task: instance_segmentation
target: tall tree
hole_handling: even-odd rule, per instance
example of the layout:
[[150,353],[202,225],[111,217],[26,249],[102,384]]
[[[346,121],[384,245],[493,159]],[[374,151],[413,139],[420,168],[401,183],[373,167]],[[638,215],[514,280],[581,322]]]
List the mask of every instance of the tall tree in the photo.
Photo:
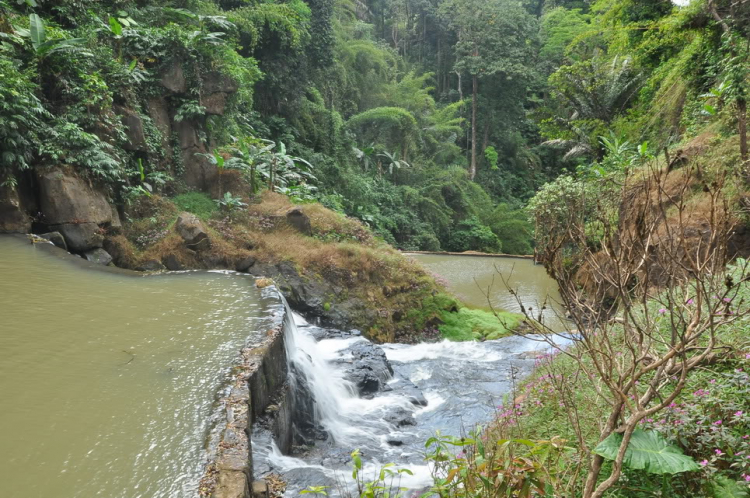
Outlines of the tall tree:
[[475,178],[477,163],[477,100],[480,80],[493,76],[499,76],[499,85],[522,84],[530,75],[532,52],[537,34],[536,21],[519,3],[512,0],[447,0],[441,6],[440,11],[443,18],[457,34],[458,40],[454,47],[456,62],[454,66],[455,71],[460,74],[468,73],[471,78],[472,108],[471,115],[471,147],[470,178]]

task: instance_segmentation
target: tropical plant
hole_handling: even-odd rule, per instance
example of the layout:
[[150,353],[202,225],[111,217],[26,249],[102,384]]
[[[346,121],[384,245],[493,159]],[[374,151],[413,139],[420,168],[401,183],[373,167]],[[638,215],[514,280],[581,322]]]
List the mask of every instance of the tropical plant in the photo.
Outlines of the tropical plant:
[[428,449],[425,459],[433,465],[432,470],[434,484],[429,493],[421,496],[429,496],[433,493],[441,498],[463,498],[469,496],[479,498],[530,498],[536,496],[552,496],[557,483],[566,472],[565,456],[573,450],[560,438],[538,441],[522,439],[493,439],[492,434],[483,434],[478,430],[474,430],[466,437],[445,436],[440,434],[428,439],[424,446]]
[[46,25],[39,15],[35,14],[29,14],[29,29],[16,27],[15,31],[19,36],[29,39],[34,53],[37,58],[42,59],[56,53],[65,52],[75,52],[84,55],[92,56],[92,53],[82,47],[86,40],[83,38],[62,38],[48,39],[48,30]]
[[397,159],[397,153],[392,154],[387,151],[384,151],[376,155],[380,158],[384,159],[384,161],[378,161],[378,166],[379,174],[382,175],[383,169],[383,165],[387,170],[389,174],[393,174],[394,169],[400,169],[403,167],[410,167],[409,163],[403,160]]
[[230,212],[236,209],[247,206],[247,204],[243,202],[241,197],[233,196],[230,192],[226,192],[220,199],[215,200],[216,203],[220,208]]
[[[655,474],[673,474],[698,470],[701,468],[691,457],[684,455],[681,449],[668,443],[660,434],[654,431],[647,431],[636,429],[632,434],[624,454],[623,463],[626,467],[635,470],[642,470]],[[612,433],[593,450],[595,454],[600,455],[611,462],[617,459],[623,439],[623,435],[619,433]]]

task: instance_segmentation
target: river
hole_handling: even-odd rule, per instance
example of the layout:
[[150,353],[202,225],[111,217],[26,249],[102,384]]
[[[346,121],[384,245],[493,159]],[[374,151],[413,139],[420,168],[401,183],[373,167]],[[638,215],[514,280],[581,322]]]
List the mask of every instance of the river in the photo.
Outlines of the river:
[[[436,254],[426,254],[406,253],[406,256],[415,259],[427,270],[444,282],[448,289],[468,305],[475,308],[488,309],[490,305],[496,309],[517,312],[521,311],[519,301],[537,317],[540,310],[545,325],[556,331],[567,331],[569,327],[557,284],[546,272],[544,266],[535,264],[530,258]],[[510,293],[508,289],[513,289],[517,294],[518,298]]]
[[[411,345],[397,344],[374,345],[357,334],[321,328],[295,314],[295,323],[286,329],[288,354],[299,383],[307,385],[315,399],[315,416],[322,435],[297,447],[294,455],[281,455],[265,431],[256,431],[253,437],[256,474],[280,474],[288,485],[285,496],[294,498],[309,486],[329,486],[327,493],[332,496],[348,496],[339,490],[351,482],[351,450],[360,449],[366,473],[371,479],[383,464],[392,463],[412,471],[412,476],[403,476],[399,484],[415,491],[417,496],[433,482],[424,458],[424,442],[437,432],[458,436],[490,421],[507,395],[533,370],[535,358],[549,347],[532,336],[516,336],[481,342],[442,342]],[[519,291],[525,306],[537,306],[546,300],[557,307],[544,316],[558,332],[566,329],[556,287],[543,268],[523,259],[466,256],[412,255],[422,264],[448,281],[448,288],[456,292],[469,304],[481,307],[486,298],[476,283],[485,288],[490,285],[496,270],[511,273],[508,283]],[[392,374],[374,364],[373,371],[386,383],[378,392],[362,395],[351,372],[360,362],[360,352],[382,349],[392,368]],[[493,305],[514,311],[521,305],[506,298],[507,291],[492,287],[489,292]],[[558,337],[561,347],[567,340]]]
[[[95,267],[62,252],[15,237],[0,237],[0,389],[3,394],[0,430],[2,496],[25,498],[194,498],[208,455],[207,444],[220,413],[217,401],[224,391],[241,347],[260,342],[268,317],[280,308],[276,291],[256,289],[252,277],[231,272],[180,272],[150,276]],[[482,342],[372,345],[357,332],[324,329],[295,316],[284,323],[292,386],[305,384],[312,394],[311,422],[318,428],[315,437],[299,442],[294,455],[281,455],[268,433],[256,427],[253,437],[255,476],[279,472],[289,483],[286,496],[296,496],[309,485],[330,485],[350,474],[349,452],[360,448],[369,472],[388,461],[411,469],[415,474],[401,483],[416,490],[428,485],[431,479],[423,458],[424,441],[437,431],[457,435],[491,419],[505,395],[533,368],[535,353],[544,348],[532,338],[514,337]],[[488,276],[503,259],[452,256],[447,259],[417,256],[423,264],[449,281],[449,287],[471,304],[482,306],[469,283]],[[525,300],[542,301],[555,288],[530,261],[517,260],[514,275]],[[379,355],[383,367],[373,373],[382,381],[377,391],[362,395],[349,377],[357,350]],[[493,304],[512,309],[514,304],[493,293]]]
[[19,498],[178,498],[194,496],[207,458],[206,441],[217,410],[216,400],[242,347],[260,327],[269,306],[278,306],[277,300],[263,297],[250,276],[196,271],[145,277],[134,273],[82,270],[72,257],[55,249],[53,253],[22,238],[0,237],[0,391],[3,397],[0,413],[0,496]]

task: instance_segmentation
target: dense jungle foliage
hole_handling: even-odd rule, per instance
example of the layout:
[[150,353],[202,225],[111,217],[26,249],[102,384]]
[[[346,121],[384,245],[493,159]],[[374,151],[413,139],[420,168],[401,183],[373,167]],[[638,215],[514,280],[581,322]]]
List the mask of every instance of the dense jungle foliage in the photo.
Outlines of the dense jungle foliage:
[[[64,163],[111,187],[112,198],[123,204],[153,188],[169,195],[184,192],[176,137],[164,137],[146,110],[147,99],[166,94],[176,121],[194,120],[221,166],[231,157],[261,164],[297,157],[276,172],[253,167],[253,191],[265,182],[299,201],[313,200],[365,222],[389,243],[404,249],[532,253],[533,230],[522,208],[539,187],[567,170],[595,176],[610,166],[609,156],[635,152],[634,144],[642,144],[642,154],[657,152],[715,120],[729,130],[744,105],[747,88],[747,2],[697,0],[682,8],[666,0],[247,0],[101,1],[1,0],[0,5],[0,93],[0,163],[4,184],[15,183],[23,169]],[[219,113],[208,112],[201,76],[214,71],[229,75],[240,85]],[[137,112],[145,125],[146,149],[128,147],[121,107]],[[158,83],[176,62],[187,78],[187,93],[175,95]],[[253,192],[218,193],[227,202]],[[270,154],[265,141],[278,144]]]

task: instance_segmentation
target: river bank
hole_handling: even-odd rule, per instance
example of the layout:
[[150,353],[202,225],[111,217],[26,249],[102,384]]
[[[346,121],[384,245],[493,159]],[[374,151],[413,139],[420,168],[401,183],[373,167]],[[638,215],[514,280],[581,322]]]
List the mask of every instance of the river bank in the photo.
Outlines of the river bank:
[[[143,196],[115,209],[104,192],[68,169],[53,169],[40,175],[35,188],[22,185],[17,188],[18,198],[2,199],[0,213],[3,232],[32,232],[64,249],[96,263],[147,272],[211,269],[233,270],[274,279],[293,308],[331,327],[362,330],[364,334],[378,342],[415,342],[440,335],[440,327],[464,306],[420,266],[374,236],[364,224],[314,203],[294,204],[285,196],[267,191],[236,208],[221,208],[207,195],[195,191],[170,198],[154,195]],[[505,335],[520,323],[518,317],[506,315],[508,327],[495,323],[485,323],[479,331],[462,325],[460,334],[453,337],[472,338]],[[241,190],[243,178],[227,173],[222,180],[225,189],[233,185]],[[26,215],[31,204],[39,212],[33,220]],[[0,196],[10,195],[6,188]]]

